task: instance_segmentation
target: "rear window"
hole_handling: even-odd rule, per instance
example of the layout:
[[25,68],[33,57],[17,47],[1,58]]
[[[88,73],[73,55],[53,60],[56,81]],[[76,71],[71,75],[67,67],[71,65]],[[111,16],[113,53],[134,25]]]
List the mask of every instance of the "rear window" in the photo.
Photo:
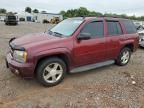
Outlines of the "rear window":
[[8,19],[16,20],[16,17],[14,16],[8,16]]
[[130,34],[138,32],[137,31],[135,26],[133,22],[129,20],[124,20],[122,21],[125,27],[127,34]]
[[108,34],[113,36],[120,35],[122,34],[122,30],[119,22],[117,21],[107,21],[108,29]]

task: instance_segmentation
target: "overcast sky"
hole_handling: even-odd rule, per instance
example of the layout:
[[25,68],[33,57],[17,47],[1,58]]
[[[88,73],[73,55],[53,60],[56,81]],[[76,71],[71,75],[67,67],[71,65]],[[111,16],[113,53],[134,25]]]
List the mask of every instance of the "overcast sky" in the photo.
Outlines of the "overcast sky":
[[14,11],[19,12],[24,11],[25,7],[29,6],[30,7],[33,9],[36,8],[40,10],[40,11],[44,10],[48,12],[55,13],[57,13],[61,11],[62,10],[66,10],[74,8],[85,7],[92,11],[95,11],[105,13],[105,12],[112,13],[123,14],[134,15],[141,16],[139,15],[144,15],[144,0],[0,0],[0,8],[5,8],[9,11]]

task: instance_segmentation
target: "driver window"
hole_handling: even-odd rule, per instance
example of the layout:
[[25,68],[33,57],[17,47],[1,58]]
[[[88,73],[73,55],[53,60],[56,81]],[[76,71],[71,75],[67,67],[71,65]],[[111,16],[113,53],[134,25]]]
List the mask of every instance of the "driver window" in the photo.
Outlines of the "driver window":
[[91,38],[103,37],[104,35],[104,25],[103,21],[93,21],[95,22],[91,22],[84,27],[81,32],[81,34],[89,34],[87,35],[91,36]]

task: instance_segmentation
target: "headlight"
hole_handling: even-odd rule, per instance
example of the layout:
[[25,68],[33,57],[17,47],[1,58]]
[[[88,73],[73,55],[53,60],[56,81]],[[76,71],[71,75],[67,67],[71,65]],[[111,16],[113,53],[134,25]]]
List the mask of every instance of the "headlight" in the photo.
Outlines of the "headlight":
[[26,62],[27,58],[27,52],[23,51],[15,50],[13,54],[14,59],[18,62],[22,63]]

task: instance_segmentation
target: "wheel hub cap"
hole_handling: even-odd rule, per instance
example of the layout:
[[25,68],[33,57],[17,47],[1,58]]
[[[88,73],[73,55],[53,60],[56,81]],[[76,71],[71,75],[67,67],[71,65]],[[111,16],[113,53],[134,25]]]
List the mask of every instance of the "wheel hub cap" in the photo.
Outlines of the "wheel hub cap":
[[130,56],[128,51],[124,51],[126,52],[123,52],[123,56],[121,58],[122,63],[125,64],[129,61],[129,58]]
[[53,63],[49,64],[44,70],[43,75],[45,81],[49,83],[54,83],[58,81],[61,77],[63,73],[63,69],[62,66],[58,63]]

